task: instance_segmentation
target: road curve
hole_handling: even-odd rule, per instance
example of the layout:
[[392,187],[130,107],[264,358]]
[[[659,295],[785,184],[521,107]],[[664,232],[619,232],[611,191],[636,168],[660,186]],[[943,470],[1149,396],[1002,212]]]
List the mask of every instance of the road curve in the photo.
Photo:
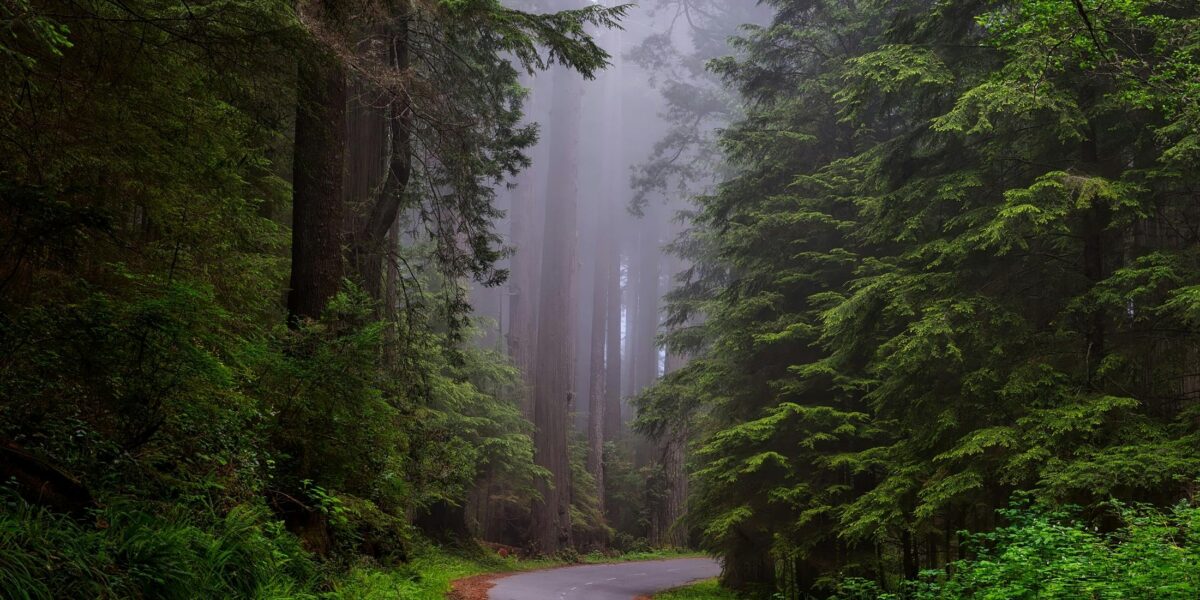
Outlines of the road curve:
[[489,593],[489,600],[628,600],[703,579],[715,577],[720,574],[720,566],[716,561],[705,558],[695,558],[578,566],[519,574],[498,580]]

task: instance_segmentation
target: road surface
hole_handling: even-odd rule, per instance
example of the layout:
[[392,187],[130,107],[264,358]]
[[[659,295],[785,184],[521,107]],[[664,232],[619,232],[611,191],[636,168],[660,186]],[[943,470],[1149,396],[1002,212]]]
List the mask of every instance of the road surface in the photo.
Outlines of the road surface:
[[697,558],[569,567],[515,575],[498,580],[489,595],[489,600],[629,600],[640,595],[648,595],[699,580],[715,577],[720,574],[720,564],[708,558]]

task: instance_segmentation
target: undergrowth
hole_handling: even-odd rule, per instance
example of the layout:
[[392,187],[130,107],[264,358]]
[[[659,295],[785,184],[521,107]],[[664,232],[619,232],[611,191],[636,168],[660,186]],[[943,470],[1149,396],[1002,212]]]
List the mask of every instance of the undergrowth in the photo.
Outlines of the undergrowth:
[[720,587],[716,580],[708,580],[691,585],[664,592],[654,596],[654,600],[735,600],[739,597],[732,591]]
[[0,515],[0,597],[16,600],[35,600],[65,598],[153,598],[189,600],[194,598],[317,599],[319,571],[294,537],[284,531],[281,524],[267,518],[265,509],[238,507],[204,525],[168,509],[152,512],[145,507],[117,504],[95,512],[93,522],[84,523],[9,499]]
[[[415,548],[414,558],[406,563],[383,564],[363,559],[349,565],[314,558],[263,506],[238,506],[223,514],[186,512],[174,506],[116,501],[80,520],[30,505],[9,494],[0,513],[0,600],[52,600],[62,598],[153,598],[166,600],[204,598],[272,600],[442,600],[454,580],[479,574],[521,571],[559,566],[571,560],[503,557],[484,551],[450,551],[431,545]],[[579,560],[590,563],[676,558],[691,555],[675,549],[610,556],[590,553]]]
[[953,563],[948,569],[924,571],[920,580],[902,582],[897,591],[884,592],[876,582],[859,579],[843,579],[835,596],[836,600],[1025,600],[1126,599],[1191,600],[1200,597],[1200,509],[1184,504],[1165,511],[1149,507],[1115,504],[1114,511],[1121,525],[1108,531],[1082,518],[1073,510],[1017,506],[1000,512],[1007,525],[994,531],[970,535],[973,557]]

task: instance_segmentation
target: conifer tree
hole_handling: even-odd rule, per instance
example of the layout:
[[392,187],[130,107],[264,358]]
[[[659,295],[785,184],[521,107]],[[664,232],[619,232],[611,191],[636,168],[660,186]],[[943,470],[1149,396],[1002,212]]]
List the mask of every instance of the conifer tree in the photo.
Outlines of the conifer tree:
[[1184,496],[1197,467],[1193,369],[1197,336],[1189,295],[1195,279],[1191,218],[1195,102],[1183,100],[1195,84],[1184,74],[1197,63],[1197,10],[1163,2],[914,2],[773,2],[777,14],[770,27],[749,29],[739,42],[740,55],[714,64],[748,104],[747,116],[723,134],[724,155],[735,173],[715,194],[699,198],[698,226],[686,243],[698,250],[700,278],[673,295],[673,315],[704,315],[698,335],[677,336],[704,350],[673,382],[690,390],[671,394],[704,398],[692,521],[707,547],[726,556],[726,581],[740,588],[760,583],[799,595],[819,591],[821,578],[857,572],[887,587],[963,556],[956,531],[989,529],[1014,490],[1028,490],[1045,502],[1098,506],[1110,497],[1169,504]]

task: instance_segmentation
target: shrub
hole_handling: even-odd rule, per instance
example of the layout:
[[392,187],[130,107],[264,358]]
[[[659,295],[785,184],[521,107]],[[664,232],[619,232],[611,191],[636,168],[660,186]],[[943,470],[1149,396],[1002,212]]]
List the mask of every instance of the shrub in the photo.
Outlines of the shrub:
[[883,594],[874,582],[851,578],[841,581],[834,596],[838,600],[1052,600],[1153,598],[1157,600],[1189,600],[1200,597],[1200,509],[1183,504],[1166,511],[1145,507],[1115,506],[1121,524],[1112,531],[1103,531],[1078,517],[1077,511],[1019,507],[1000,512],[1008,525],[997,530],[970,536],[977,556],[953,563],[948,570],[926,572],[921,581],[905,581],[897,592]]
[[149,507],[121,503],[94,513],[95,523],[84,524],[9,497],[0,516],[0,598],[19,600],[63,598],[118,598],[141,597],[170,599],[211,598],[316,598],[308,592],[314,581],[314,566],[293,537],[285,533],[279,523],[268,519],[262,507],[239,506],[220,517],[213,515],[213,525],[206,529],[183,517],[151,511]]

